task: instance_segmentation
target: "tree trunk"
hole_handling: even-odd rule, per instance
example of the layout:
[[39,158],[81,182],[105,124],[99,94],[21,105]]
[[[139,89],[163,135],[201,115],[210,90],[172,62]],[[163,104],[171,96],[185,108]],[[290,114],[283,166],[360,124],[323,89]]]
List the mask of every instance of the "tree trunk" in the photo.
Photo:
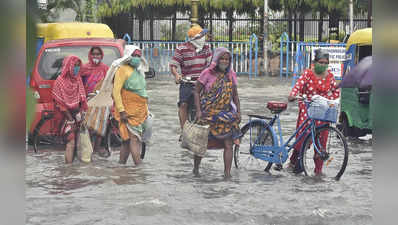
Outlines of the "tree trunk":
[[318,42],[322,42],[323,29],[323,25],[324,11],[322,10],[321,9],[318,23]]
[[297,41],[297,14],[298,13],[294,12],[294,41]]
[[263,37],[260,39],[259,48],[260,52],[263,52],[264,48],[264,7],[260,7],[259,12],[260,16],[261,14],[260,27],[260,37]]
[[139,20],[139,40],[142,41],[143,39],[143,35],[144,29],[143,30],[144,20],[140,15]]
[[229,41],[232,42],[233,38],[233,21],[234,23],[233,18],[233,10],[229,10],[227,14],[228,14],[229,22]]
[[304,41],[305,39],[305,29],[304,31],[305,27],[305,14],[304,12],[300,12],[300,15],[299,30],[300,41]]
[[[171,36],[172,35],[171,39],[174,41],[176,41],[176,16],[177,12],[175,10],[175,12],[172,19],[172,32]],[[176,10],[176,7],[175,8]]]
[[371,27],[372,25],[372,0],[368,0],[368,16],[367,27]]
[[213,12],[210,12],[210,23],[209,32],[211,36],[211,41],[214,41],[213,32]]
[[153,14],[151,14],[150,17],[150,40],[153,41],[154,39],[154,21]]
[[294,39],[292,37],[292,28],[293,30],[292,21],[292,11],[290,8],[288,11],[288,32],[289,40],[290,40]]

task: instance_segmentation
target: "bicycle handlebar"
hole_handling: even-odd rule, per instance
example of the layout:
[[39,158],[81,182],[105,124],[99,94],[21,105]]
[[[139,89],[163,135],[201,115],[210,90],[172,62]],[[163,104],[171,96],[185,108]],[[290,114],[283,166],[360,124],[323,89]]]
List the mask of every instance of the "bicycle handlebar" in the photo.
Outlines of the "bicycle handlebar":
[[192,80],[192,77],[182,77],[180,81],[181,84],[182,82],[185,83],[192,83],[192,84],[196,83],[196,80],[198,79]]

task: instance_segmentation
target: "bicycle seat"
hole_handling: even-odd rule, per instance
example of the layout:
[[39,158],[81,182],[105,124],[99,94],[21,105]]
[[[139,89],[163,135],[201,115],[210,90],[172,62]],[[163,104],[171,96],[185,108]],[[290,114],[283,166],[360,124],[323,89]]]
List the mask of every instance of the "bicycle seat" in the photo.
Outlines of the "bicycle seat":
[[267,103],[267,108],[272,112],[270,113],[277,114],[278,114],[286,110],[287,108],[287,103],[274,101],[271,101]]

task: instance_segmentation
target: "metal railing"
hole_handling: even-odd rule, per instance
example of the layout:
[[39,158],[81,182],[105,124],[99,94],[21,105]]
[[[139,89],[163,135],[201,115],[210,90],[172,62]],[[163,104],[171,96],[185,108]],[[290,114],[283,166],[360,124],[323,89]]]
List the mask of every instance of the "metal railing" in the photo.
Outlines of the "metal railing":
[[[231,59],[234,71],[239,75],[248,75],[250,78],[258,76],[258,51],[259,47],[258,42],[258,37],[253,33],[250,37],[249,41],[235,42],[208,42],[210,45],[212,50],[219,47],[225,47],[229,49],[232,54]],[[175,50],[179,44],[184,43],[181,41],[141,41],[131,40],[131,38],[127,33],[122,37],[128,44],[137,45],[142,49],[143,55],[151,66],[155,69],[156,73],[160,75],[166,74],[170,74],[169,63],[173,56]]]

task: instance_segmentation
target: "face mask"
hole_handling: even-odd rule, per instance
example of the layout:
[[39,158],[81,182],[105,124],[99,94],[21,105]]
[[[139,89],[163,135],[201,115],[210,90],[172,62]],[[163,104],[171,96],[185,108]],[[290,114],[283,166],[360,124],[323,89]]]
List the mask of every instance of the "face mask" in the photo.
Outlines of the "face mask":
[[136,68],[140,65],[141,59],[138,57],[132,57],[130,61],[129,60],[129,64],[133,67]]
[[314,69],[316,74],[321,74],[327,70],[328,66],[328,65],[321,64],[317,63],[315,63],[315,65]]
[[80,66],[75,66],[74,69],[74,74],[72,75],[77,76],[80,69]]
[[221,71],[226,71],[226,69],[227,69],[229,65],[227,64],[220,63],[218,66]]
[[100,59],[94,58],[93,61],[94,64],[99,64],[100,63]]
[[191,41],[193,45],[197,48],[197,51],[199,51],[203,49],[203,47],[205,44],[206,43],[205,36],[202,37],[198,39],[194,40]]

